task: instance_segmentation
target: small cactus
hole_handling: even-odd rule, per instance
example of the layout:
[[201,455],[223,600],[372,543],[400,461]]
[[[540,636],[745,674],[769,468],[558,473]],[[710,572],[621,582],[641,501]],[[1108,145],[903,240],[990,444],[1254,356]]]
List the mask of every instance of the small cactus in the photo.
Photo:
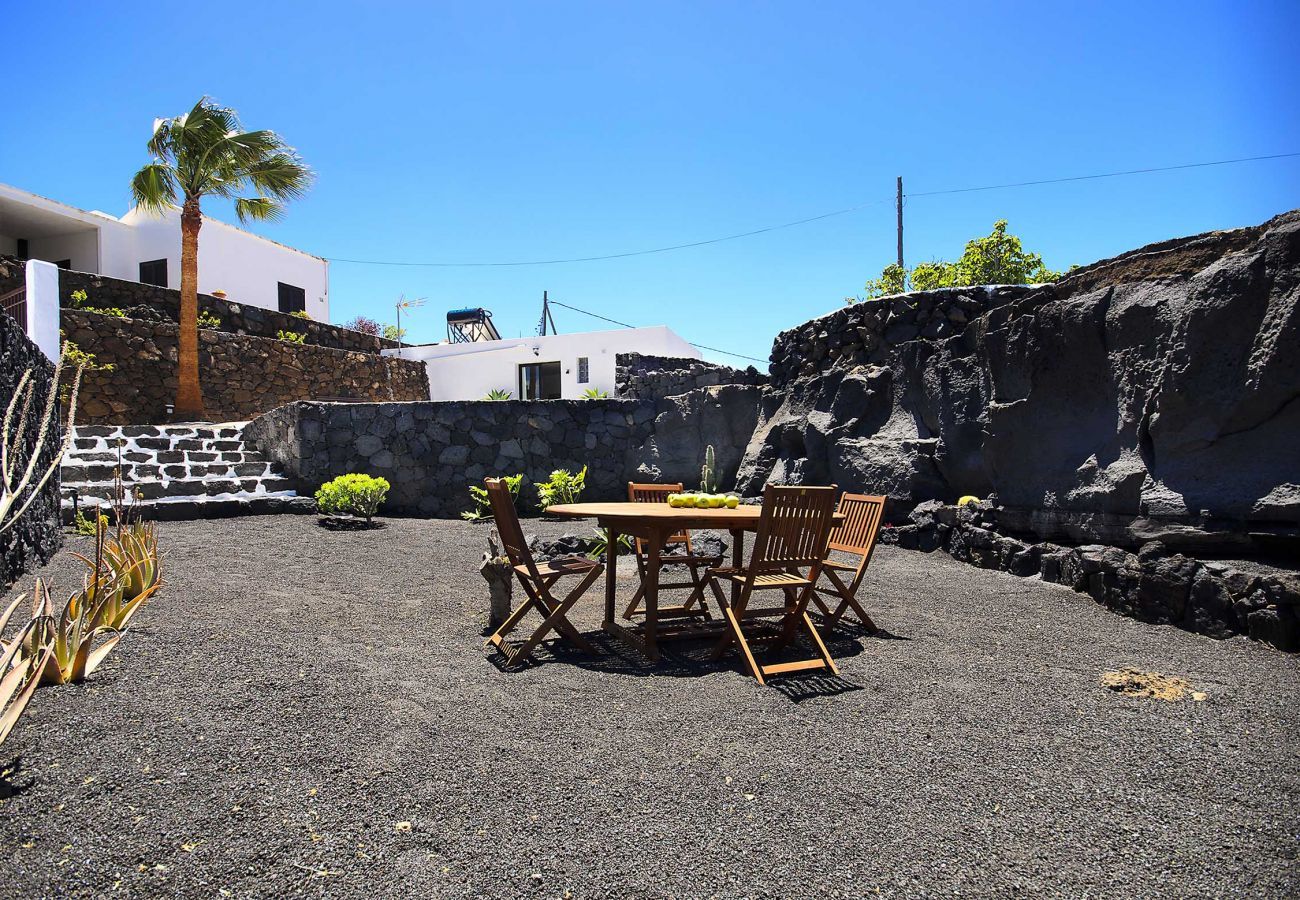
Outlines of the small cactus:
[[701,470],[700,492],[712,494],[717,492],[717,481],[715,463],[715,453],[714,448],[711,444],[706,447],[704,461]]

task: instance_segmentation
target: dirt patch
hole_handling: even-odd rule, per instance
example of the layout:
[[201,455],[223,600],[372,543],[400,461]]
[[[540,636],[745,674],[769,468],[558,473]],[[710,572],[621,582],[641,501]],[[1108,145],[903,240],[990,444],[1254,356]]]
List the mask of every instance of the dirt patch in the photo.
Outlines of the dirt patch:
[[1180,701],[1189,697],[1196,702],[1204,701],[1207,697],[1205,692],[1192,690],[1190,683],[1183,678],[1129,668],[1105,673],[1100,678],[1102,685],[1127,696],[1158,699],[1170,702]]

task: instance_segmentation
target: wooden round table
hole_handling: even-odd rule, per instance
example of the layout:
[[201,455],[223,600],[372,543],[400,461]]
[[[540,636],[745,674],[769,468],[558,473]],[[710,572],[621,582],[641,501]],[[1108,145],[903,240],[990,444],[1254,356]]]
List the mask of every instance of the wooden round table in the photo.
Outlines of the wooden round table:
[[[594,502],[556,505],[546,508],[548,514],[566,518],[595,518],[601,527],[608,529],[605,606],[603,627],[608,632],[630,643],[652,660],[658,660],[659,619],[658,590],[661,554],[667,538],[684,530],[707,528],[729,530],[732,536],[732,565],[743,565],[743,532],[756,530],[761,516],[761,507],[743,505],[733,509],[723,508],[700,509],[672,507],[665,503]],[[633,631],[616,622],[616,568],[618,537],[623,534],[641,538],[646,544],[646,567],[643,585],[645,609],[644,623],[640,631]]]

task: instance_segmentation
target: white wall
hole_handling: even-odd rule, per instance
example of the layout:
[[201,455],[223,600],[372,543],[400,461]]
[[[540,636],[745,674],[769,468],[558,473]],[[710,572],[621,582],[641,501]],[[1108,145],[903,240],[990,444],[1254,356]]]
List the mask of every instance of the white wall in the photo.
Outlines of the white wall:
[[[481,399],[492,389],[508,390],[516,400],[519,396],[519,365],[540,362],[560,362],[562,399],[578,399],[583,391],[592,388],[614,394],[615,382],[615,358],[617,354],[635,352],[649,355],[700,358],[700,352],[664,325],[642,328],[512,339],[468,344],[432,344],[385,351],[385,355],[400,355],[405,358],[425,361],[432,400],[464,400]],[[578,383],[578,360],[581,356],[589,359],[589,382]]]
[[57,362],[61,352],[60,332],[59,270],[53,263],[37,260],[29,260],[25,265],[27,333],[51,361]]
[[30,239],[28,243],[28,258],[54,262],[70,260],[70,269],[85,272],[97,272],[99,265],[99,251],[98,232],[94,230],[85,230],[68,234]]
[[[328,264],[325,260],[293,249],[210,218],[205,218],[199,236],[199,291],[207,294],[219,289],[226,292],[229,301],[278,310],[278,282],[284,282],[304,289],[307,313],[316,321],[329,322],[328,283]],[[168,260],[168,287],[178,289],[180,285],[180,254],[181,244],[179,210],[171,210],[158,218],[134,208],[121,218],[133,231],[134,245],[129,274],[102,273],[138,281],[140,262],[164,258]]]

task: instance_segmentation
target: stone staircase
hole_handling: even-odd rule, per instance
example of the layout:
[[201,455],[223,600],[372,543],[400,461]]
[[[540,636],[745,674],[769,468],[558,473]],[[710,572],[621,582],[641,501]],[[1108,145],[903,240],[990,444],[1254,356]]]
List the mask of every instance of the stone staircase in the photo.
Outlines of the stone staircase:
[[170,520],[212,518],[265,513],[312,512],[314,500],[297,496],[288,479],[277,473],[267,458],[242,439],[243,422],[217,425],[120,426],[77,426],[72,445],[60,465],[63,518],[70,523],[74,514],[74,495],[84,512],[87,506],[109,504],[114,491],[114,470],[121,464],[123,488],[134,498],[144,518]]

